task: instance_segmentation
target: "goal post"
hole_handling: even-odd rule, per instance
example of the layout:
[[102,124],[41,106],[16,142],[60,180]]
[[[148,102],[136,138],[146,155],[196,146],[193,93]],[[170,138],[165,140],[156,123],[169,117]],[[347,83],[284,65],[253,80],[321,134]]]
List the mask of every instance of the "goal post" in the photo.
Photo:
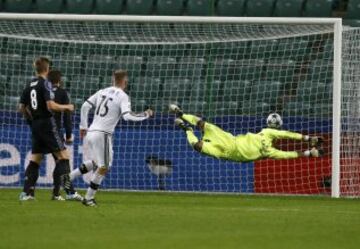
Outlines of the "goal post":
[[[139,124],[122,122],[114,137],[114,166],[104,185],[108,189],[149,190],[164,189],[172,191],[292,194],[323,194],[339,197],[343,195],[359,196],[360,192],[356,186],[348,187],[342,185],[359,184],[360,173],[357,166],[356,149],[343,151],[344,118],[355,123],[355,113],[345,112],[344,107],[349,108],[348,101],[360,100],[343,90],[342,81],[346,77],[349,86],[357,83],[350,75],[351,70],[342,71],[342,66],[348,63],[342,52],[346,50],[343,39],[358,35],[357,31],[346,30],[350,35],[344,36],[341,18],[302,18],[155,16],[38,14],[16,14],[0,13],[0,45],[1,61],[0,76],[2,91],[0,102],[1,163],[0,168],[0,186],[20,186],[23,172],[31,147],[29,129],[14,109],[25,80],[32,76],[31,61],[37,56],[48,56],[55,67],[63,72],[65,85],[77,107],[74,116],[75,144],[71,146],[73,166],[77,167],[86,153],[78,137],[79,107],[86,98],[100,88],[111,84],[111,72],[117,68],[128,69],[130,74],[129,92],[134,110],[141,111],[147,105],[152,106],[157,114],[153,120]],[[284,128],[307,134],[325,135],[326,156],[322,159],[264,160],[244,164],[227,162],[207,158],[192,151],[182,133],[174,128],[172,115],[165,110],[170,102],[179,103],[186,111],[207,117],[209,121],[234,134],[259,131],[266,125],[264,121],[269,112],[278,112],[284,117]],[[52,186],[51,172],[53,165],[49,156],[40,178],[40,184],[47,187]],[[305,144],[280,141],[279,147],[286,150],[305,149]],[[352,172],[350,179],[343,182],[343,170]],[[155,165],[159,160],[172,162],[169,167]],[[358,52],[356,43],[351,51]],[[82,181],[77,181],[77,186],[84,186]],[[343,194],[342,189],[352,189],[348,192]]]

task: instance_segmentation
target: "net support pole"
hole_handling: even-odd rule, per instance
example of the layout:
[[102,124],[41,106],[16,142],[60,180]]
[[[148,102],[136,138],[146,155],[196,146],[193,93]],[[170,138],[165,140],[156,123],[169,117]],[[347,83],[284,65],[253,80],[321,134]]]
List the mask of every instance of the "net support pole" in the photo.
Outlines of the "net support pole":
[[340,156],[341,116],[341,90],[342,70],[341,66],[342,54],[342,19],[337,19],[339,20],[335,20],[334,27],[334,59],[333,82],[333,116],[332,145],[332,178],[331,195],[334,199],[340,197]]

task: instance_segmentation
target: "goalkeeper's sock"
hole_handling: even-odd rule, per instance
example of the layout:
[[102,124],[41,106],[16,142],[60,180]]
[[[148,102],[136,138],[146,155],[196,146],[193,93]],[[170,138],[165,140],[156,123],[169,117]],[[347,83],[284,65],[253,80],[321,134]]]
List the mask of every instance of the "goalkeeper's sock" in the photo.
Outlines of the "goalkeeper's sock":
[[201,118],[198,117],[194,115],[188,114],[184,114],[181,116],[181,120],[182,119],[187,122],[194,126],[196,126],[201,119]]
[[85,196],[85,199],[88,200],[94,199],[96,193],[101,183],[104,178],[104,176],[99,174],[96,170],[91,179],[90,185]]
[[96,167],[93,161],[89,160],[90,161],[83,162],[83,164],[78,168],[74,170],[70,173],[70,181],[72,181],[76,178],[82,175],[87,173],[92,170]]
[[37,180],[39,176],[39,164],[33,161],[30,161],[28,167],[26,168],[25,175],[25,179],[24,183],[23,192],[24,192],[28,195],[34,196],[35,187]]

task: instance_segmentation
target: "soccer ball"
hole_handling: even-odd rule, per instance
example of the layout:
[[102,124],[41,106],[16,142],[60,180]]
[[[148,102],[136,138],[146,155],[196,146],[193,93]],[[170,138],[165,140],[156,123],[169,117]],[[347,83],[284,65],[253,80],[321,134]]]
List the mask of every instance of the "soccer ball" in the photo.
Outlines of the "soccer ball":
[[272,113],[268,116],[267,121],[267,125],[269,128],[280,129],[283,123],[282,119],[280,115],[276,113]]

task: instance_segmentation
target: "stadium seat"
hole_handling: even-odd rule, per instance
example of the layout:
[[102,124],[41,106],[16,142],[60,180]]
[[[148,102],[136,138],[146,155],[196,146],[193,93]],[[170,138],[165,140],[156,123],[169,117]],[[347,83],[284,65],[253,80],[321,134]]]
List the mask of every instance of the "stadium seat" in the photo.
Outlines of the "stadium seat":
[[1,57],[0,64],[0,73],[4,75],[12,75],[17,73],[22,72],[23,68],[23,57],[19,54],[0,54],[0,59]]
[[284,17],[300,17],[302,13],[302,9],[304,1],[305,0],[277,0],[275,7],[273,16]]
[[22,13],[30,12],[32,9],[32,0],[6,0],[5,3],[5,10],[8,12],[24,12]]
[[332,80],[333,74],[332,76],[333,70],[333,64],[331,60],[327,59],[323,60],[313,60],[309,66],[308,80],[310,81],[321,82],[331,82]]
[[22,75],[11,76],[10,79],[9,86],[6,91],[8,96],[9,95],[16,96],[20,96],[22,92],[26,85],[27,84],[29,83],[31,79],[31,74],[30,76]]
[[132,98],[139,99],[149,100],[150,99],[158,99],[161,97],[160,92],[161,85],[161,81],[159,78],[149,77],[140,77],[130,80],[131,83],[129,84],[130,94]]
[[67,0],[66,3],[67,6],[66,7],[68,13],[87,14],[88,14],[92,13],[94,1],[92,0]]
[[294,75],[296,74],[298,67],[296,61],[292,60],[268,60],[266,64],[266,69],[264,73],[265,76],[264,76],[266,80],[278,80],[284,82],[292,82],[294,79]]
[[304,12],[304,16],[309,17],[330,17],[332,14],[332,8],[333,0],[307,0],[305,6]]
[[224,99],[229,99],[229,100],[241,102],[248,101],[250,96],[251,86],[251,82],[247,80],[241,80],[239,81],[226,81],[225,80],[223,89],[224,95],[223,94]]
[[156,9],[156,13],[159,15],[182,15],[184,7],[184,3],[183,0],[157,0]]
[[243,16],[245,12],[245,0],[219,0],[217,3],[216,11],[218,16]]
[[209,111],[208,105],[206,101],[185,101],[181,103],[181,106],[184,111],[190,111],[195,115],[203,115],[209,112],[208,109]]
[[148,15],[152,14],[153,8],[153,0],[127,0],[126,6],[126,10],[127,14],[132,15]]
[[282,87],[282,83],[278,81],[257,81],[259,82],[254,82],[251,88],[250,101],[257,102],[263,102],[276,104],[279,97],[284,93]]
[[252,1],[247,1],[246,8],[246,12],[247,16],[264,17],[272,16],[275,0],[250,0]]
[[11,111],[17,111],[20,98],[19,96],[0,96],[0,110]]
[[174,57],[154,56],[156,57],[152,57],[148,58],[148,60],[146,64],[146,74],[147,76],[158,77],[169,77],[174,76],[175,70],[177,63],[176,59]]
[[181,77],[189,78],[193,79],[195,78],[199,78],[202,76],[204,67],[206,63],[205,59],[204,58],[190,57],[184,57],[179,60],[178,65],[178,71],[177,75]]
[[317,104],[313,105],[313,114],[315,117],[322,118],[330,118],[332,115],[332,104],[328,103],[330,104],[319,103],[321,104]]
[[210,16],[214,14],[214,5],[215,1],[213,0],[188,0],[186,8],[187,10],[187,15],[194,16]]
[[[67,87],[72,97],[72,98],[77,99],[84,101],[90,96],[96,92],[99,88],[99,77],[93,76],[89,76],[77,75],[79,76],[75,76],[70,79],[69,80],[69,84]],[[78,104],[82,104],[80,100]]]
[[312,115],[313,113],[312,105],[308,103],[293,101],[289,101],[285,103],[284,110],[284,116],[305,116]]
[[329,103],[332,99],[331,91],[331,86],[329,86],[325,83],[309,82],[303,82],[299,83],[298,88],[296,94],[296,100],[300,102],[313,103]]
[[9,84],[7,75],[1,75],[0,73],[0,96],[5,96],[6,90],[7,89],[10,87],[8,86]]
[[344,21],[343,19],[343,24],[348,26],[355,27],[360,27],[360,19],[345,19]]
[[250,43],[249,48],[249,52],[246,54],[250,55],[251,59],[266,59],[271,58],[277,56],[277,52],[279,43],[279,41],[275,39],[271,39],[269,40],[255,40]]
[[66,54],[64,54],[57,57],[52,58],[52,66],[57,69],[61,71],[63,75],[69,76],[74,75],[78,75],[80,74],[82,69],[83,57],[80,55]]
[[235,115],[238,111],[238,105],[237,101],[225,101],[221,102],[211,102],[207,113],[206,111],[205,114],[208,117],[219,117],[224,116]]
[[265,116],[269,114],[270,112],[274,112],[275,109],[268,103],[259,101],[255,101],[257,102],[244,102],[242,106],[239,106],[238,113],[239,114],[243,115],[258,116]]
[[132,79],[135,77],[139,77],[141,74],[143,61],[143,57],[139,56],[121,56],[117,58],[115,64],[115,69],[120,69],[127,70],[129,74],[129,78]]
[[215,101],[222,100],[222,95],[223,97],[222,90],[222,82],[219,80],[214,80],[210,82],[207,82],[204,78],[203,80],[199,80],[192,83],[191,91],[190,94],[190,98],[191,100],[204,101]]
[[58,13],[62,12],[64,6],[63,5],[63,0],[37,0],[36,3],[36,11],[42,13]]
[[360,0],[349,0],[347,8],[347,12],[345,17],[348,19],[360,19]]
[[287,39],[283,39],[279,42],[276,54],[279,58],[299,58],[306,55],[310,54],[311,50],[309,46],[309,42],[308,40],[304,40],[297,38],[291,38]]
[[86,75],[92,76],[96,76],[98,77],[106,75],[112,75],[114,69],[115,59],[113,56],[105,55],[92,55],[87,58],[86,63]]
[[223,59],[219,59],[214,61],[214,75],[216,79],[220,79],[224,81],[231,80],[237,80],[241,79],[246,80],[253,80],[258,79],[261,77],[263,65],[264,65],[264,60],[241,60]]
[[191,86],[192,83],[190,79],[182,78],[169,78],[171,79],[166,79],[163,84],[163,98],[168,100],[171,101],[176,101],[181,102],[189,99],[190,92]]
[[124,0],[96,0],[95,5],[95,7],[96,13],[101,14],[119,14],[121,13],[123,8]]

